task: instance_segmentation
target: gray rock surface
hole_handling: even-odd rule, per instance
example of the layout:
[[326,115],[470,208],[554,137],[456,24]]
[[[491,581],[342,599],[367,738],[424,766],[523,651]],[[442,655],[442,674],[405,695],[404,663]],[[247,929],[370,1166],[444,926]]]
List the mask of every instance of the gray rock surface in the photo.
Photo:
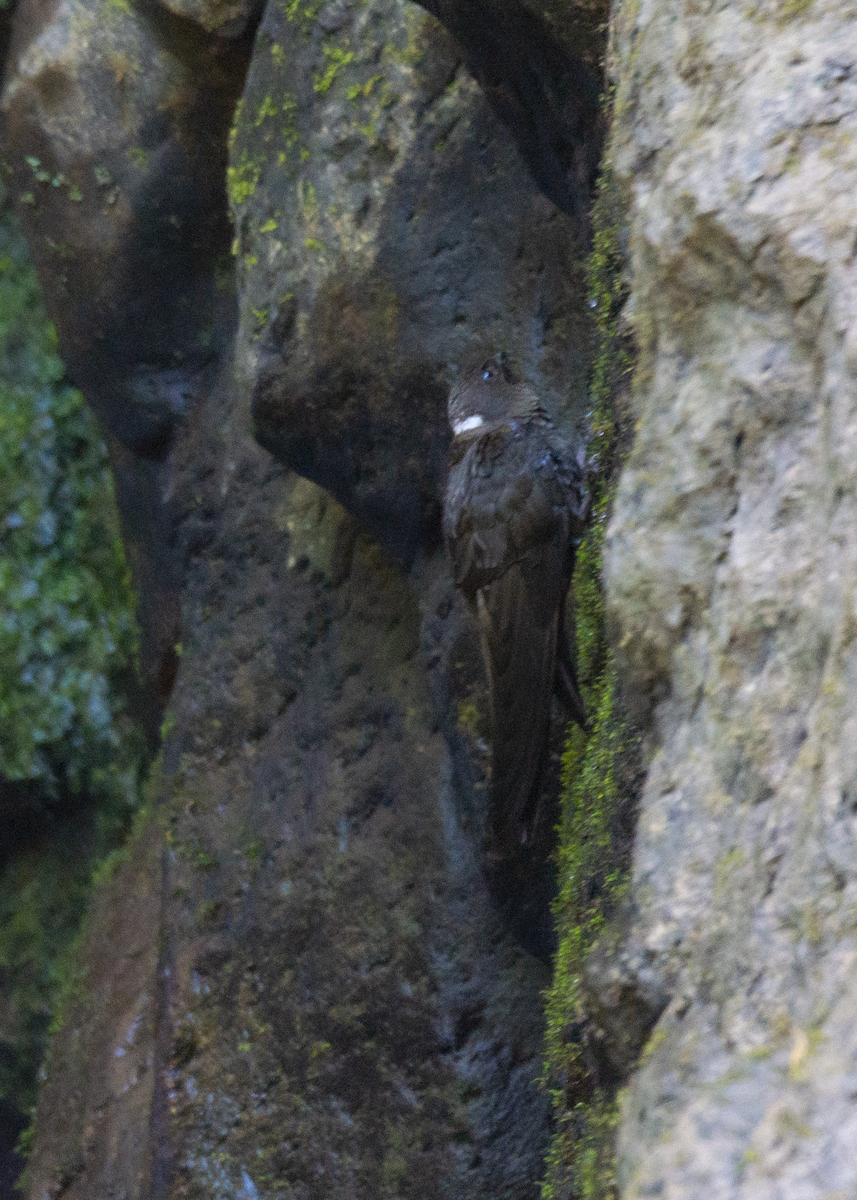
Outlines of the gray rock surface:
[[183,596],[184,642],[161,769],[153,773],[150,816],[122,864],[99,891],[81,954],[80,985],[69,998],[40,1095],[37,1144],[30,1166],[29,1196],[88,1200],[112,1192],[136,1200],[257,1196],[262,1200],[373,1200],[378,1197],[535,1200],[549,1132],[549,1099],[535,1084],[541,1069],[541,995],[550,971],[505,928],[481,870],[480,792],[467,780],[444,734],[421,651],[421,599],[440,628],[431,642],[436,675],[449,671],[463,639],[442,559],[409,577],[355,530],[353,519],[321,490],[273,462],[234,415],[228,384],[213,397],[179,452],[181,535],[187,558]]
[[435,18],[404,0],[370,0],[366,3],[330,3],[309,23],[273,1],[265,10],[232,139],[229,188],[236,231],[240,301],[237,367],[251,391],[256,436],[281,461],[333,492],[392,551],[407,560],[436,531],[447,440],[445,401],[450,379],[463,354],[477,340],[505,349],[521,363],[548,405],[561,413],[581,413],[590,336],[584,309],[579,223],[547,201],[524,166],[512,136],[494,115],[474,78],[464,69],[461,50]]
[[[40,1099],[29,1187],[33,1199],[205,1197],[534,1200],[550,1132],[550,1099],[539,1087],[551,880],[546,844],[531,853],[537,870],[490,880],[481,868],[486,784],[479,721],[478,641],[439,552],[439,506],[445,469],[446,391],[462,352],[478,337],[512,353],[567,430],[584,411],[591,332],[584,302],[581,220],[547,200],[443,25],[408,0],[272,2],[258,30],[232,137],[226,132],[250,50],[252,4],[61,3],[51,9],[23,0],[3,99],[14,189],[70,372],[106,425],[131,561],[149,633],[142,656],[161,702],[172,696],[164,752],[150,783],[150,819],[98,893]],[[514,59],[524,75],[531,47],[521,42]]]
[[631,315],[641,350],[635,393],[638,428],[609,529],[606,571],[609,609],[631,697],[649,729],[649,763],[636,844],[627,988],[672,997],[623,1101],[619,1146],[622,1195],[763,1200],[853,1196],[857,1190],[857,841],[857,724],[855,485],[857,481],[857,314],[854,237],[857,220],[857,7],[842,2],[678,3],[626,3],[614,16],[617,87],[613,161],[627,195],[630,229]]
[[[405,0],[289,0],[264,11],[245,85],[253,4],[23,3],[17,13],[3,101],[13,183],[69,368],[107,427],[151,645],[146,662],[164,699],[184,644],[160,798],[169,830],[150,824],[97,903],[84,956],[90,980],[68,1009],[42,1099],[31,1195],[276,1196],[282,1179],[303,1197],[414,1196],[532,1197],[547,1134],[545,1102],[536,1096],[541,965],[517,940],[476,864],[483,813],[472,634],[432,546],[444,464],[444,396],[456,362],[475,339],[502,343],[567,422],[584,410],[588,340],[570,179],[586,176],[590,145],[564,175],[552,171],[561,138],[520,157],[521,129],[542,135],[538,104],[573,129],[583,109],[547,38],[522,43],[520,71],[479,41],[497,7],[427,3],[449,28]],[[625,1072],[651,1013],[668,1003],[623,1099],[619,1146],[623,1195],[714,1200],[837,1200],[857,1193],[857,811],[855,471],[857,431],[857,7],[849,0],[630,0],[613,14],[616,92],[612,158],[627,200],[638,429],[610,525],[605,579],[628,702],[647,727],[648,761],[625,943],[605,941],[593,957],[585,990]],[[225,129],[244,85],[228,161],[240,307],[233,382],[223,367],[232,347]],[[353,517],[414,569],[408,575],[358,535]],[[561,4],[525,6],[567,36]]]

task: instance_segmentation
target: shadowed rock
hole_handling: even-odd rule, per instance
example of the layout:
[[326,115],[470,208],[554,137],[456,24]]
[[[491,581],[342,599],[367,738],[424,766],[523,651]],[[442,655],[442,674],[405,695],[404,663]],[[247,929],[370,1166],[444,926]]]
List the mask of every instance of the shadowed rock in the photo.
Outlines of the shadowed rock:
[[97,413],[107,433],[125,539],[140,603],[142,668],[154,707],[165,705],[175,674],[174,645],[179,641],[177,564],[173,558],[168,480],[162,469],[175,429],[210,386],[217,357],[229,343],[234,317],[228,250],[230,234],[224,196],[225,136],[250,49],[247,41],[208,37],[199,26],[160,7],[98,3],[45,5],[25,0],[17,6],[2,103],[12,173],[8,193],[21,217],[70,378]]

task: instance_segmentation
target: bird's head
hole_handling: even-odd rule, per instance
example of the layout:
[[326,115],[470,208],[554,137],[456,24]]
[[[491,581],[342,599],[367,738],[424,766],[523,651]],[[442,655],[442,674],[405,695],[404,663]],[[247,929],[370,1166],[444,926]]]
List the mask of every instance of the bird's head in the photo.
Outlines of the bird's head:
[[504,353],[490,357],[480,354],[466,362],[450,392],[448,403],[448,419],[454,435],[474,433],[518,419],[539,414],[541,410],[537,396],[530,387],[516,376]]

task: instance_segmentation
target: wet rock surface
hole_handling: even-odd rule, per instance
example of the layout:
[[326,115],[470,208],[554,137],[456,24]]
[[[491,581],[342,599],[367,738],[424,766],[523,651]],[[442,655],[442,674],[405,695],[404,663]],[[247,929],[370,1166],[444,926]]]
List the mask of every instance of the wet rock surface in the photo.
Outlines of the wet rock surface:
[[535,1198],[550,1130],[549,1099],[536,1083],[542,1068],[542,1001],[552,943],[549,780],[540,842],[501,874],[482,870],[486,780],[484,692],[474,621],[454,592],[438,543],[449,382],[466,347],[487,339],[513,355],[570,437],[580,437],[590,342],[581,259],[587,238],[579,218],[545,198],[516,147],[516,124],[503,125],[466,68],[467,55],[432,14],[406,2],[271,4],[261,16],[250,5],[143,7],[107,4],[20,11],[3,100],[15,168],[13,184],[70,372],[105,423],[144,628],[142,658],[155,702],[169,702],[162,759],[151,779],[149,816],[114,875],[101,884],[81,953],[82,985],[70,994],[42,1090],[29,1186],[32,1197],[304,1196]]
[[[85,956],[95,992],[74,1007],[57,1041],[40,1104],[40,1126],[49,1129],[31,1164],[31,1195],[38,1196],[81,1143],[62,1194],[85,1197],[105,1175],[103,1144],[126,1146],[110,1184],[132,1195],[436,1196],[535,1197],[549,1128],[548,1101],[535,1084],[541,1069],[541,994],[548,966],[507,929],[480,868],[482,826],[479,787],[466,787],[434,714],[420,643],[419,581],[389,562],[333,501],[283,469],[229,421],[228,400],[187,445],[182,534],[188,561],[183,599],[185,638],[162,766],[163,870],[151,870],[138,914],[141,944],[132,955],[139,997],[157,998],[134,1028],[142,1064],[126,1079],[128,997],[102,958],[112,937],[95,922]],[[80,1089],[81,1052],[97,1064],[115,1057],[115,1044],[125,1051],[117,1086],[91,1071]],[[154,832],[136,841],[129,870],[145,871]],[[451,593],[437,560],[423,566],[430,587]],[[121,875],[100,902],[106,908],[129,891]],[[147,920],[146,909],[164,903],[163,919]],[[98,1128],[98,1143],[81,1138],[80,1129]]]
[[664,5],[625,8],[617,17],[618,81],[614,161],[629,198],[633,320],[641,352],[637,383],[638,437],[622,478],[608,539],[607,596],[627,678],[650,731],[649,766],[637,834],[626,986],[641,996],[654,990],[671,998],[624,1102],[619,1142],[623,1196],[842,1197],[855,1190],[854,1109],[854,770],[854,260],[855,13],[848,5]]

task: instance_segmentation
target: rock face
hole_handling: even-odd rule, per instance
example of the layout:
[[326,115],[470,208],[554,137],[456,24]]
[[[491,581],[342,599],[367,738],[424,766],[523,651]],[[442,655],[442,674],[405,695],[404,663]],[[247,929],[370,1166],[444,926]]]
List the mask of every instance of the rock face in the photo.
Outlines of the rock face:
[[[473,791],[454,785],[455,767],[434,714],[420,650],[419,591],[322,491],[280,468],[229,417],[229,390],[215,395],[181,452],[183,538],[189,561],[183,598],[185,638],[161,772],[152,783],[159,805],[96,904],[83,957],[85,977],[56,1042],[41,1099],[29,1194],[41,1198],[61,1175],[64,1195],[84,1200],[112,1189],[129,1197],[170,1196],[433,1197],[439,1184],[450,1197],[535,1197],[548,1127],[548,1100],[533,1087],[541,1065],[540,992],[547,980],[547,966],[509,938],[480,874]],[[446,582],[421,580],[449,623],[454,612],[441,604]]]
[[[248,56],[247,38],[236,37],[248,24],[236,16],[221,29],[233,38],[208,36],[192,22],[160,7],[144,14],[125,2],[18,5],[6,68],[2,107],[11,168],[10,192],[21,216],[69,374],[103,422],[111,454],[126,542],[141,599],[142,665],[154,702],[164,704],[175,676],[174,644],[178,641],[178,578],[169,548],[171,538],[163,463],[174,431],[196,399],[211,387],[213,363],[230,338],[234,310],[228,258],[230,231],[224,207],[225,136]],[[215,19],[199,14],[204,27]]]
[[475,338],[505,347],[526,365],[541,394],[561,409],[585,388],[588,336],[582,313],[575,222],[551,204],[523,170],[513,137],[493,116],[477,84],[462,66],[462,51],[435,19],[411,3],[370,0],[366,4],[330,3],[313,22],[274,2],[265,10],[232,138],[228,186],[235,220],[241,303],[238,357],[250,388],[256,435],[280,460],[334,493],[386,547],[407,561],[436,535],[447,439],[445,403],[451,372]]
[[649,722],[651,759],[641,807],[633,881],[636,917],[626,954],[630,990],[671,999],[624,1101],[619,1145],[622,1195],[714,1198],[847,1196],[857,1188],[855,1083],[857,1004],[855,753],[855,490],[857,381],[854,237],[857,117],[857,8],[844,3],[662,3],[625,6],[616,16],[617,84],[613,160],[628,197],[633,321],[641,349],[636,391],[638,438],[623,475],[609,534],[606,573],[610,611],[632,701]]
[[[592,82],[568,47],[597,62],[598,8],[488,0],[287,0],[150,4],[21,0],[2,93],[12,182],[70,371],[106,426],[144,621],[144,664],[154,697],[174,700],[149,819],[98,895],[40,1101],[30,1196],[339,1198],[535,1197],[548,1133],[547,1103],[534,1086],[540,1064],[545,868],[487,883],[479,858],[485,814],[476,640],[436,547],[445,446],[444,397],[461,355],[478,339],[510,351],[569,433],[587,405],[580,210],[601,138]],[[648,754],[627,929],[593,954],[586,989],[624,1074],[654,1013],[665,1010],[623,1099],[618,1172],[625,1197],[846,1197],[856,1191],[857,946],[855,569],[857,8],[848,0],[630,1],[613,14],[616,85],[612,161],[627,200],[632,319],[639,347],[636,442],[622,478],[608,539],[605,582],[627,700],[647,728]]]
[[[157,699],[171,698],[162,759],[152,775],[149,814],[116,872],[100,886],[40,1098],[30,1195],[163,1197],[535,1198],[549,1132],[549,1099],[538,1089],[551,879],[545,844],[527,861],[537,869],[487,881],[481,864],[486,782],[479,736],[478,641],[437,547],[446,440],[445,396],[460,356],[478,338],[510,352],[570,437],[585,411],[589,340],[581,262],[586,236],[579,213],[600,139],[592,82],[557,32],[563,4],[530,7],[508,88],[496,52],[481,59],[469,24],[447,4],[439,15],[466,40],[461,47],[433,14],[404,0],[271,2],[263,13],[246,4],[23,3],[18,11],[3,100],[14,188],[71,375],[97,411],[107,432],[144,625],[143,663]],[[545,147],[515,144],[545,131]],[[483,30],[495,6],[479,5]]]
[[[22,2],[16,14],[2,98],[12,182],[68,365],[107,430],[144,622],[144,664],[154,697],[174,699],[149,819],[98,896],[40,1102],[30,1195],[147,1197],[535,1197],[548,1131],[547,1103],[534,1086],[540,1064],[545,868],[487,883],[478,861],[485,815],[476,641],[436,547],[445,447],[444,398],[458,360],[477,339],[510,351],[567,431],[585,410],[590,333],[583,317],[581,209],[601,138],[592,82],[568,47],[597,62],[597,7],[445,0],[273,0],[269,3]],[[627,200],[632,319],[639,347],[636,442],[622,478],[608,537],[605,583],[627,700],[647,728],[648,754],[627,929],[593,954],[586,989],[625,1073],[653,1014],[665,1009],[622,1102],[620,1187],[630,1197],[846,1197],[856,1191],[857,946],[855,569],[857,8],[849,0],[628,3],[613,13],[616,84],[612,161]]]

